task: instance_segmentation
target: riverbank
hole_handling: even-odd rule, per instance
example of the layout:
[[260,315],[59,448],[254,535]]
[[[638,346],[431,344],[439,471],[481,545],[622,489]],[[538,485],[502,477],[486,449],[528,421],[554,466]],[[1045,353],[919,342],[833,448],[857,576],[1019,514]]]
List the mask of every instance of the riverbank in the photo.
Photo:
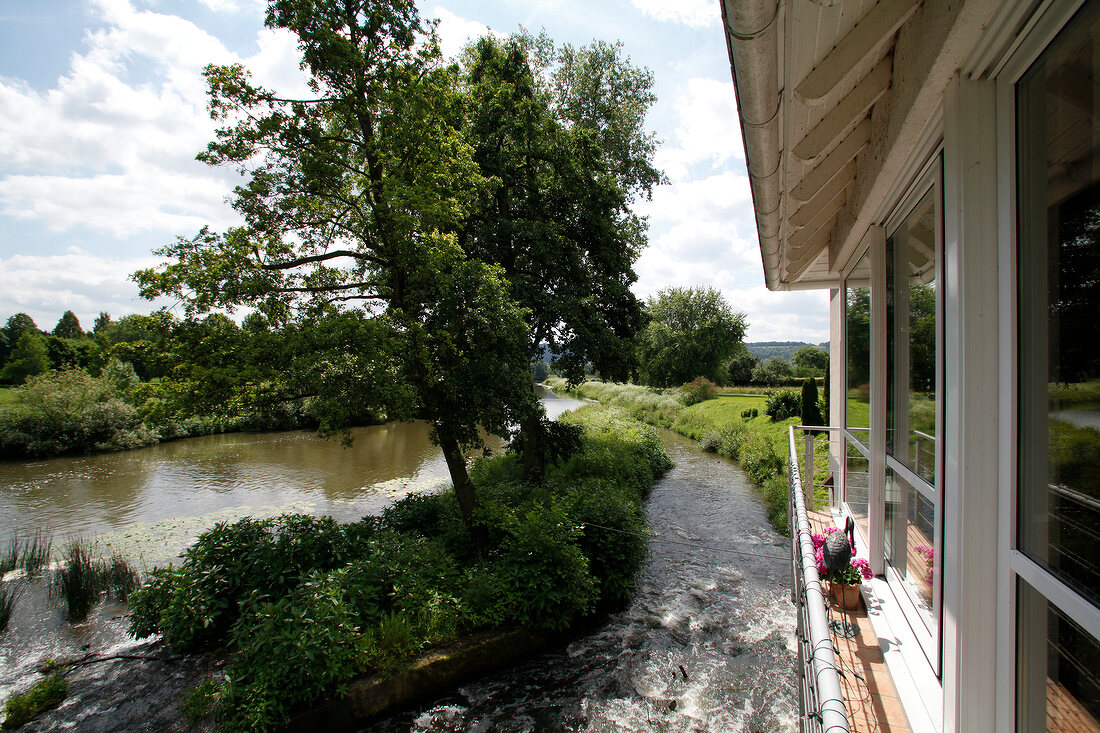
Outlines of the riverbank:
[[[560,634],[577,619],[630,598],[634,577],[645,556],[645,528],[641,502],[655,476],[669,464],[654,430],[603,408],[589,407],[566,420],[584,435],[572,455],[547,471],[546,481],[537,487],[522,483],[517,457],[504,455],[478,461],[472,471],[481,499],[483,524],[489,529],[490,546],[478,553],[470,546],[451,492],[406,497],[381,514],[347,525],[300,516],[245,520],[204,533],[179,568],[158,571],[132,602],[130,624],[139,635],[157,631],[175,649],[189,652],[225,647],[232,662],[228,683],[209,680],[185,706],[195,712],[208,705],[218,710],[220,730],[273,727],[299,706],[310,704],[357,674],[399,671],[424,650],[471,632],[519,626]],[[304,627],[296,620],[303,612],[311,623]]]
[[[765,414],[764,396],[723,394],[687,407],[677,396],[678,390],[658,390],[644,386],[590,381],[572,387],[562,378],[550,377],[543,384],[561,393],[622,408],[635,418],[657,426],[667,428],[699,442],[703,449],[735,460],[751,478],[765,504],[769,520],[778,531],[785,534],[788,530],[787,456],[789,427],[801,423],[799,416],[776,421]],[[827,501],[827,496],[821,495],[815,501]]]

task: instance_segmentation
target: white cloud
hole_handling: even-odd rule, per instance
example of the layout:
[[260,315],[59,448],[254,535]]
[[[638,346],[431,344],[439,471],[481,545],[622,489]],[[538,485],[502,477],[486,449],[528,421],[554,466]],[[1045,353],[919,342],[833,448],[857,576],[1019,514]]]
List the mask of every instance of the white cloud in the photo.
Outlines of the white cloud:
[[658,162],[673,180],[685,177],[691,165],[706,161],[719,165],[732,160],[744,160],[744,154],[733,88],[730,82],[696,77],[687,80],[677,94],[675,102],[678,120],[675,130],[675,145],[666,144],[658,154]]
[[215,127],[206,111],[206,85],[201,71],[206,64],[241,62],[253,71],[255,82],[286,94],[308,94],[293,36],[285,31],[259,31],[256,54],[244,59],[226,49],[218,39],[183,18],[134,8],[127,0],[95,0],[105,26],[84,36],[84,52],[72,54],[70,67],[53,88],[41,92],[20,81],[0,77],[0,211],[15,218],[39,221],[51,230],[84,229],[124,236],[140,230],[193,231],[207,223],[220,227],[234,219],[224,201],[234,181],[230,172],[210,169],[193,158],[214,137]]
[[85,329],[90,328],[97,314],[104,309],[116,317],[133,313],[146,313],[164,303],[151,303],[140,298],[136,285],[128,281],[129,273],[158,264],[154,257],[117,259],[91,255],[71,247],[69,253],[51,256],[16,255],[0,259],[0,313],[28,312],[40,328],[51,329],[65,310],[74,310]]
[[718,23],[721,18],[721,13],[717,0],[631,0],[633,5],[644,14],[659,21],[680,23],[693,28],[704,28]]
[[441,47],[444,57],[451,59],[455,58],[469,42],[492,32],[489,27],[477,21],[467,20],[440,6],[436,6],[433,12],[433,16],[439,19],[438,32]]

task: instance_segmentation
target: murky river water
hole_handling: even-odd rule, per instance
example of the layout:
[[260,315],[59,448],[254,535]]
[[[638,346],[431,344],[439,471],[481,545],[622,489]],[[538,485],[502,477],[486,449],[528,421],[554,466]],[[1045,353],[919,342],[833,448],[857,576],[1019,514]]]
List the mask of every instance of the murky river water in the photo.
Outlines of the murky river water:
[[[793,686],[793,611],[788,600],[784,539],[771,528],[745,476],[730,462],[699,451],[692,442],[667,432],[664,436],[677,466],[656,485],[647,509],[653,538],[650,557],[631,605],[591,632],[512,669],[497,673],[369,728],[384,731],[772,731],[793,729],[797,709]],[[447,474],[443,458],[429,442],[427,425],[412,423],[361,429],[349,450],[306,433],[240,434],[187,440],[125,453],[0,466],[0,542],[7,528],[47,527],[59,538],[79,534],[141,558],[146,565],[166,563],[213,521],[294,511],[329,514],[345,520],[376,512],[402,493],[440,486]],[[27,595],[18,607],[9,632],[0,636],[0,699],[30,683],[35,662],[45,657],[73,655],[87,647],[116,652],[130,645],[117,607],[102,605],[89,624],[75,628],[64,625],[61,611]],[[551,417],[577,405],[577,401],[547,395],[544,402]]]

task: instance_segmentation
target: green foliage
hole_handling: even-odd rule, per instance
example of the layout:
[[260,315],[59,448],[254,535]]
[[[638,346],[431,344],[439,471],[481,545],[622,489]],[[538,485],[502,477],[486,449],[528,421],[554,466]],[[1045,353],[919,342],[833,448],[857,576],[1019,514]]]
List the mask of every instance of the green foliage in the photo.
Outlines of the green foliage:
[[76,315],[70,310],[66,310],[53,330],[52,334],[57,337],[67,339],[77,339],[84,336],[83,330]]
[[573,381],[581,380],[588,365],[611,378],[626,379],[633,365],[632,336],[641,326],[641,307],[629,287],[636,279],[632,266],[645,242],[646,222],[631,211],[630,201],[649,194],[661,177],[652,164],[656,141],[644,129],[646,111],[654,101],[652,73],[631,66],[618,45],[597,42],[577,50],[569,45],[557,50],[547,36],[532,37],[523,33],[503,40],[487,35],[467,48],[462,63],[467,112],[466,130],[482,175],[495,181],[462,229],[463,246],[476,257],[501,265],[519,304],[528,310],[528,344],[532,355],[549,351],[555,366]]
[[[289,594],[272,601],[258,592],[253,593],[232,633],[233,646],[238,650],[228,691],[229,714],[220,727],[228,731],[265,729],[284,724],[292,705],[317,699],[334,686],[349,679],[362,669],[362,637],[359,632],[358,620],[341,580],[346,571],[314,572],[302,579]],[[264,700],[259,708],[233,702]]]
[[350,543],[343,529],[332,518],[315,518],[305,515],[285,515],[265,520],[243,519],[233,524],[220,523],[200,536],[196,543],[184,553],[182,566],[154,569],[146,585],[132,595],[131,602],[131,632],[140,639],[159,631],[169,644],[188,651],[222,639],[240,615],[242,604],[256,593],[283,595],[292,590],[304,573],[336,567],[348,556]]
[[582,431],[579,449],[549,466],[544,484],[524,484],[514,454],[480,459],[472,470],[484,496],[477,514],[491,541],[479,554],[471,544],[454,492],[404,497],[378,518],[347,525],[295,516],[217,526],[202,535],[178,568],[157,569],[131,600],[131,629],[138,637],[160,632],[171,645],[188,648],[225,643],[237,654],[226,687],[209,684],[191,696],[197,717],[216,710],[220,730],[264,730],[283,723],[291,707],[338,691],[352,676],[366,672],[390,673],[408,664],[427,645],[446,641],[471,630],[518,624],[561,631],[602,604],[612,606],[627,600],[646,551],[642,500],[654,477],[671,465],[657,432],[618,411],[592,406],[568,414],[569,432]]
[[727,364],[727,375],[729,384],[739,386],[747,385],[752,382],[754,370],[760,364],[760,359],[746,348],[744,344],[740,344]]
[[684,404],[688,406],[696,404],[716,397],[718,393],[718,387],[712,382],[704,377],[698,377],[692,381],[683,385],[679,388]]
[[[109,372],[107,377],[94,378],[82,369],[65,369],[31,377],[26,384],[15,390],[17,403],[14,408],[0,412],[0,457],[9,459],[55,455],[96,450],[121,450],[155,443],[159,437],[155,430],[146,425],[137,409],[123,400],[116,388],[116,372]],[[125,371],[120,365],[116,371]]]
[[565,379],[557,377],[549,377],[545,383],[552,388],[574,395],[580,398],[594,400],[623,409],[633,418],[654,424],[669,427],[676,412],[683,408],[683,404],[678,397],[669,392],[639,385],[621,384],[597,381],[588,381],[571,387]]
[[764,362],[759,363],[753,368],[752,379],[754,383],[771,386],[785,385],[793,378],[794,373],[789,362],[779,357],[773,357]]
[[803,425],[811,426],[824,425],[825,421],[821,413],[820,407],[818,403],[818,393],[816,380],[812,378],[807,378],[803,384],[801,392],[801,417]]
[[802,411],[802,402],[800,394],[792,390],[779,390],[769,393],[766,398],[765,413],[774,421],[782,421],[794,416],[798,416]]
[[646,306],[650,321],[639,337],[639,354],[643,382],[653,386],[664,387],[685,383],[700,374],[715,382],[724,382],[727,376],[727,366],[737,344],[743,340],[746,327],[745,314],[732,311],[719,290],[712,288],[665,288],[649,299]]
[[45,372],[50,366],[48,355],[44,338],[35,331],[26,330],[20,335],[13,348],[6,363],[0,373],[0,382],[19,385],[24,383],[28,378]]
[[67,684],[60,672],[53,672],[34,683],[30,689],[23,693],[13,693],[4,704],[5,716],[2,727],[6,729],[17,729],[45,710],[55,707],[63,701],[67,693]]
[[815,346],[800,347],[791,358],[791,362],[797,374],[801,376],[820,376],[824,373],[828,363],[829,353]]

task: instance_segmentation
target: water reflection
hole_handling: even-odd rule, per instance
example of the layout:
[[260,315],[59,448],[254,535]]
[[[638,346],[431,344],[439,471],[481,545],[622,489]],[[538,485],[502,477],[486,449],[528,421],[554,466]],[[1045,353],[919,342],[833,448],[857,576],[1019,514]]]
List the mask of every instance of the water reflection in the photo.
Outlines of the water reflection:
[[[369,487],[398,480],[413,484],[448,477],[444,459],[430,441],[430,426],[420,421],[358,428],[350,448],[334,440],[320,440],[311,432],[219,435],[183,440],[128,452],[20,463],[0,463],[0,527],[27,528],[47,527],[57,535],[104,533],[131,524],[205,515],[231,507],[309,505],[317,513],[349,518],[370,510]],[[551,417],[582,403],[550,394],[542,398]]]

